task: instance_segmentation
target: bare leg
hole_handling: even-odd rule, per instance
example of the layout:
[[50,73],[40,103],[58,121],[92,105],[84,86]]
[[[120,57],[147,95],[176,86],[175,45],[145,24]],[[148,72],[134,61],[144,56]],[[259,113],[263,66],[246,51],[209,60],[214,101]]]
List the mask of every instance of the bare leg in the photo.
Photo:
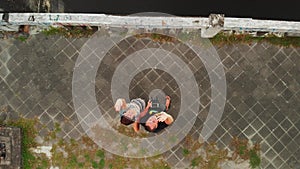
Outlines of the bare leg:
[[171,100],[170,96],[166,96],[166,111],[168,111],[170,104]]

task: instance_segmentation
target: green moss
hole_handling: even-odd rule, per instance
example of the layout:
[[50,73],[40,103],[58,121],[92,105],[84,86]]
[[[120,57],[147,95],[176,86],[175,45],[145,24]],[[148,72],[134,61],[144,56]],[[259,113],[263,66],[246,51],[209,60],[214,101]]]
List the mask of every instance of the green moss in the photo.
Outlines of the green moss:
[[271,36],[264,39],[271,44],[283,46],[285,47],[292,46],[296,47],[300,47],[300,37],[283,37],[281,38],[273,36]]
[[48,158],[45,154],[36,154],[35,161],[35,167],[32,168],[43,169],[48,169],[50,166],[50,162]]
[[250,165],[252,169],[253,167],[253,169],[259,166],[260,166],[261,160],[259,156],[255,150],[250,150]]
[[76,168],[76,167],[78,164],[77,157],[73,154],[72,154],[69,160],[69,162],[68,166],[71,168]]
[[76,37],[77,38],[85,37],[89,37],[94,34],[97,30],[98,29],[89,29],[85,27],[75,26],[65,26],[63,27],[49,27],[49,28],[42,31],[42,33],[46,35],[46,36],[55,35],[59,35],[64,36],[68,38]]
[[261,159],[259,155],[260,149],[260,145],[258,144],[257,143],[252,146],[251,147],[248,141],[248,140],[241,139],[235,138],[232,141],[231,145],[232,145],[234,150],[234,154],[238,155],[239,157],[240,158],[244,160],[249,160],[249,161],[251,168],[255,168],[259,166],[261,162]]
[[24,42],[29,38],[27,36],[19,35],[21,36],[18,36],[15,38],[21,41]]
[[100,158],[99,164],[99,168],[103,169],[105,166],[105,161],[103,157],[101,160]]
[[54,130],[56,133],[61,131],[61,127],[59,123],[55,122],[54,125]]
[[97,156],[101,158],[101,159],[105,157],[104,151],[100,150],[97,150],[96,155]]
[[183,149],[183,155],[186,156],[190,154],[190,151],[187,149]]
[[145,169],[171,169],[171,167],[164,163],[155,163],[151,166],[145,167]]
[[[52,157],[51,161],[43,154],[37,154],[30,151],[30,148],[35,148],[37,144],[34,139],[37,135],[36,126],[40,122],[35,119],[27,119],[21,118],[8,124],[12,126],[22,127],[23,139],[22,143],[23,149],[22,148],[23,168],[27,169],[36,168],[49,168],[50,165],[62,168],[98,168],[102,169],[104,168],[121,169],[125,168],[164,169],[169,169],[170,167],[166,161],[159,155],[154,157],[141,159],[135,159],[122,157],[111,154],[108,158],[104,149],[97,149],[98,146],[89,138],[85,136],[78,140],[70,139],[69,141],[65,141],[62,139],[56,139],[56,143],[52,144]],[[192,137],[188,135],[183,142],[184,149],[183,147],[183,155],[191,161],[190,167],[195,168],[211,169],[218,168],[218,164],[225,160],[234,160],[233,158],[228,156],[228,151],[223,149],[219,150],[214,144],[209,144],[204,146]],[[248,140],[242,140],[235,138],[232,142],[235,154],[239,157],[238,159],[249,160],[251,168],[255,168],[260,165],[261,161],[259,153],[260,149],[258,144],[249,147]],[[56,132],[60,131],[59,125],[55,123],[54,131]],[[205,155],[196,153],[198,149],[202,149],[202,151]]]
[[166,42],[171,43],[177,41],[176,38],[162,34],[154,33],[141,33],[143,34],[139,34],[133,35],[137,38],[150,38],[152,41],[162,43],[168,43]]
[[78,167],[81,168],[85,167],[84,166],[84,164],[85,163],[82,162],[78,163]]
[[38,119],[33,119],[19,118],[18,120],[10,121],[6,124],[9,126],[12,126],[21,128],[22,132],[22,157],[23,168],[26,169],[28,169],[35,168],[37,159],[32,151],[29,150],[32,148],[36,148],[37,146],[37,142],[36,144],[35,138],[37,134],[36,125],[40,123],[36,120]]
[[247,147],[243,145],[239,147],[239,153],[240,155],[244,155],[245,153],[245,149],[246,151]]
[[92,161],[92,167],[96,169],[97,168],[99,167],[97,162],[96,161]]
[[219,45],[231,43],[244,43],[263,42],[268,42],[272,44],[287,47],[289,46],[300,47],[300,37],[278,37],[274,35],[270,35],[265,37],[255,37],[249,34],[226,34],[222,32],[220,33],[219,33],[212,38],[210,38],[211,42],[214,44]]
[[91,161],[91,158],[89,154],[84,154],[84,157],[86,161]]
[[43,30],[42,33],[48,36],[52,35],[56,35],[61,33],[62,32],[62,28],[60,27],[50,27],[50,28]]
[[199,156],[198,156],[194,158],[193,158],[191,162],[191,165],[189,165],[193,168],[199,166],[202,161],[203,161],[203,157]]

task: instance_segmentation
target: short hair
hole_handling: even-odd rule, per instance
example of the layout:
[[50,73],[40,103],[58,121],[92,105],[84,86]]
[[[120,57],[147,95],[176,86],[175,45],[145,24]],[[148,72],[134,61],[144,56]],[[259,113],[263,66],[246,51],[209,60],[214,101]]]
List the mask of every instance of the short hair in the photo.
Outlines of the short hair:
[[150,126],[145,125],[145,130],[149,132],[153,132],[158,128],[155,128],[151,129]]
[[121,116],[120,122],[125,125],[129,125],[133,123],[134,121],[124,116]]

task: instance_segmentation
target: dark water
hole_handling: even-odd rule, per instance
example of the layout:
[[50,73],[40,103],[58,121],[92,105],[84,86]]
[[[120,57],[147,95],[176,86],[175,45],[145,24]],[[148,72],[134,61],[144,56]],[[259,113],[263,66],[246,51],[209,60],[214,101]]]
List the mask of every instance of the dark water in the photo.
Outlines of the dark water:
[[29,7],[28,8],[27,1],[25,0],[0,0],[0,7],[3,11],[8,12],[32,12]]
[[[51,0],[51,5],[55,8],[59,1],[64,1],[64,8],[65,12],[84,13],[101,13],[110,14],[125,15],[143,12],[160,12],[180,16],[201,16],[206,17],[212,13],[217,13],[224,14],[228,17],[249,17],[255,19],[289,20],[290,21],[300,21],[300,9],[299,0],[223,0]],[[29,0],[0,0],[0,8],[1,8],[8,12],[31,12],[27,4]]]
[[297,2],[299,0],[282,0],[280,1],[268,0],[201,0],[64,0],[65,12],[101,13],[125,15],[142,12],[161,12],[181,16],[203,16],[205,17],[212,13],[221,13],[228,17],[250,17],[256,19],[290,20],[300,21],[300,7]]

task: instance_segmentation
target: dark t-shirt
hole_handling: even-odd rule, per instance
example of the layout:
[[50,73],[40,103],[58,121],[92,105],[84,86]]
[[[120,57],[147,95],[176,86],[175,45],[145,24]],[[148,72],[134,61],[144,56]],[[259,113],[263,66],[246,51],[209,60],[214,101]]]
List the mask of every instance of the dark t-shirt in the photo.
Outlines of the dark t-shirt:
[[[162,110],[159,108],[150,108],[145,116],[143,116],[140,120],[140,124],[145,127],[145,124],[148,119],[152,116],[163,111],[164,110]],[[152,132],[156,133],[160,132],[160,131],[168,126],[169,125],[164,122],[158,122],[158,124],[157,128],[153,131]]]

